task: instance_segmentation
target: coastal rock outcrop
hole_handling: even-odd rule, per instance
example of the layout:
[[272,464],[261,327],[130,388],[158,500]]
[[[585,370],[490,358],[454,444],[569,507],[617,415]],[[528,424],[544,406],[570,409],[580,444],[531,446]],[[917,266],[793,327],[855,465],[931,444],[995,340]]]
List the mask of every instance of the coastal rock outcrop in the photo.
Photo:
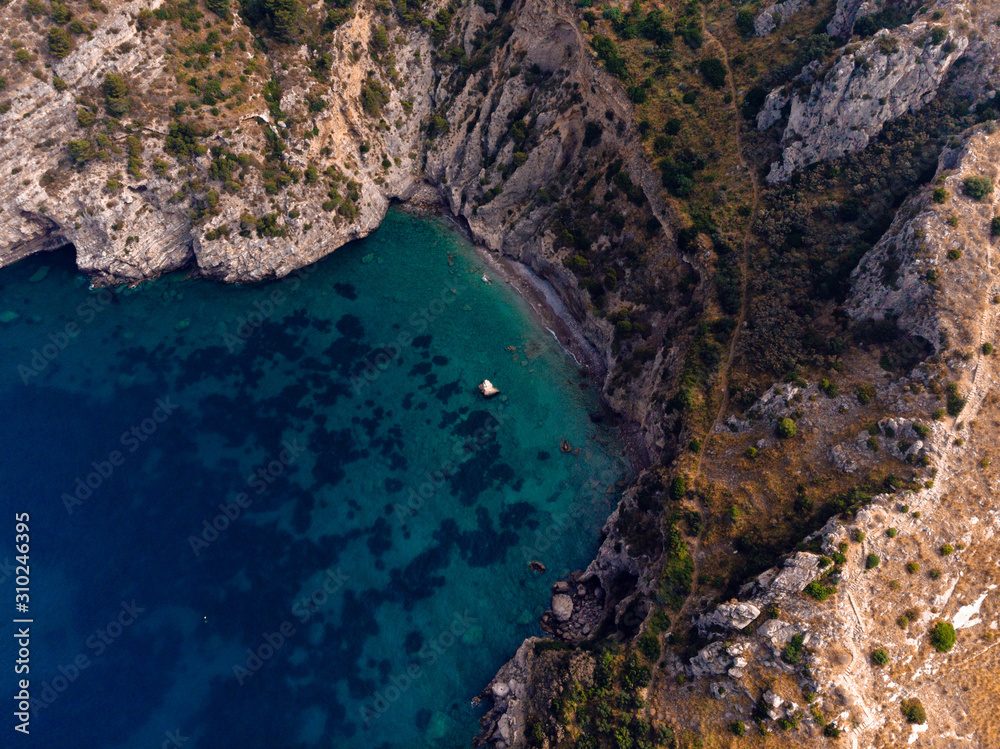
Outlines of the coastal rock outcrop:
[[902,208],[890,228],[854,271],[853,289],[847,305],[848,314],[858,320],[893,320],[915,345],[937,352],[950,348],[973,350],[992,340],[996,329],[995,301],[1000,287],[993,257],[994,236],[993,221],[1000,204],[1000,193],[994,188],[982,196],[968,188],[980,179],[991,185],[1000,184],[1000,136],[986,125],[969,133],[957,147],[942,154],[933,187],[913,197]]
[[885,123],[907,112],[918,109],[935,95],[944,77],[968,46],[968,36],[953,33],[935,45],[924,45],[930,26],[922,22],[896,32],[882,31],[853,52],[846,52],[820,77],[803,98],[797,95],[791,97],[791,108],[782,138],[783,151],[781,161],[773,164],[766,180],[772,183],[786,181],[795,171],[811,164],[864,148]]

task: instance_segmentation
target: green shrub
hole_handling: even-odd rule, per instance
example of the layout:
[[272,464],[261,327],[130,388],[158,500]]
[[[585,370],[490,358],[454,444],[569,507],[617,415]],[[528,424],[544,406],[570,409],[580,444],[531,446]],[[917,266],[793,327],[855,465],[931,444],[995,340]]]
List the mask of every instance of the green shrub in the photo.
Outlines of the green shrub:
[[142,152],[142,147],[140,138],[135,135],[129,135],[126,140],[128,156],[128,171],[134,178],[138,179],[142,177],[142,171],[143,161],[141,156]]
[[629,691],[634,691],[644,688],[649,685],[651,678],[651,672],[650,668],[641,662],[635,654],[631,654],[626,660],[622,674],[622,686]]
[[930,579],[937,580],[941,578],[942,574],[941,570],[934,568],[929,573]]
[[896,537],[898,535],[898,531],[896,527],[891,527],[886,530],[887,537],[891,539]]
[[922,439],[926,439],[930,433],[930,428],[918,422],[913,422],[912,427],[913,431]]
[[994,351],[994,347],[992,343],[987,342],[982,345],[981,350],[984,355],[991,355]]
[[856,543],[861,543],[866,539],[866,535],[863,530],[857,529],[852,534],[852,540]]
[[658,634],[670,628],[671,622],[669,615],[661,609],[657,609],[653,613],[650,618],[648,626],[648,631],[654,634]]
[[795,437],[797,433],[797,426],[793,420],[787,417],[779,419],[777,426],[777,433],[780,438],[787,439]]
[[867,555],[865,565],[866,569],[872,569],[876,567],[880,564],[880,559],[875,553],[871,553]]
[[730,730],[734,736],[743,737],[746,733],[746,728],[745,724],[741,721],[735,721],[730,724]]
[[712,57],[702,59],[699,63],[699,71],[709,84],[718,89],[722,87],[726,84],[726,69],[722,61],[717,58]]
[[1000,236],[1000,216],[995,216],[991,221],[990,228],[991,226],[991,236]]
[[598,59],[602,62],[609,73],[618,78],[624,80],[628,75],[628,71],[624,58],[622,58],[615,42],[608,37],[600,34],[595,34],[591,40],[591,44],[596,52]]
[[736,17],[736,27],[741,36],[748,37],[752,35],[755,31],[754,20],[754,16],[752,11],[744,7],[739,10]]
[[802,634],[796,634],[791,639],[789,643],[782,649],[782,660],[792,665],[797,665],[801,662],[804,649],[803,638]]
[[889,664],[890,658],[888,651],[884,648],[879,647],[874,651],[871,656],[873,662],[877,665],[883,667]]
[[811,581],[804,590],[803,592],[815,600],[822,602],[828,600],[831,595],[836,592],[836,588],[826,586],[818,581]]
[[58,59],[62,59],[69,55],[73,48],[73,43],[72,38],[66,30],[58,26],[54,26],[49,29],[48,36],[48,48],[51,54]]
[[966,178],[963,182],[963,193],[974,200],[981,201],[991,194],[994,188],[992,182],[989,178],[980,176],[972,176]]
[[926,724],[926,712],[920,700],[916,698],[902,700],[900,704],[902,712],[908,723],[913,724]]
[[130,108],[130,103],[128,98],[129,92],[128,88],[122,76],[113,73],[109,73],[105,75],[102,87],[106,102],[106,106],[108,113],[115,117],[120,117],[127,113]]
[[[388,103],[390,97],[388,93],[380,83],[373,78],[369,78],[362,84],[361,93],[361,100],[362,108],[370,117],[377,117],[381,112],[381,107]],[[427,127],[429,131],[434,124],[433,123]],[[433,133],[428,135],[433,138]]]
[[198,142],[199,137],[208,134],[196,125],[191,123],[171,122],[168,127],[168,134],[165,139],[164,151],[178,158],[189,158],[206,153],[207,149]]
[[659,660],[661,653],[661,646],[658,637],[654,633],[647,631],[637,639],[637,646],[639,650],[649,661],[654,663]]
[[677,501],[682,500],[687,491],[687,484],[686,477],[682,475],[678,475],[672,481],[670,489],[670,494],[671,498]]
[[71,160],[77,165],[81,165],[92,159],[96,156],[96,152],[92,143],[88,140],[70,140],[67,144],[67,150]]
[[856,389],[855,394],[859,403],[862,405],[867,405],[871,403],[876,394],[876,388],[872,385],[861,385]]
[[943,556],[947,556],[951,555],[954,551],[954,547],[950,544],[945,544],[940,547],[940,554]]
[[950,383],[947,387],[947,397],[946,406],[947,412],[950,416],[957,417],[961,412],[966,404],[966,399],[961,396],[957,383]]
[[52,20],[57,24],[64,24],[69,22],[72,18],[72,14],[66,5],[57,1],[51,3],[51,12]]
[[934,190],[932,194],[932,198],[933,202],[938,204],[942,204],[946,203],[950,195],[946,189],[942,187],[939,187]]

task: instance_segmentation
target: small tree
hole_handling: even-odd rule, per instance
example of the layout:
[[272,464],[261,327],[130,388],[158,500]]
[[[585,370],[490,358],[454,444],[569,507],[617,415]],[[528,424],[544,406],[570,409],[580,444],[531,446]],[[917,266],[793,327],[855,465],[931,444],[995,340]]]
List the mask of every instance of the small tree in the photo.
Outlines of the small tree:
[[107,109],[108,113],[116,117],[120,117],[128,112],[130,108],[130,103],[128,99],[129,91],[127,85],[121,75],[110,73],[105,75],[103,86],[103,91],[105,95]]
[[915,698],[901,700],[901,709],[903,714],[908,723],[915,724],[926,724],[926,712],[920,700]]
[[58,59],[62,59],[69,55],[73,48],[72,38],[66,30],[58,26],[54,26],[49,29],[48,36],[48,46],[50,53]]
[[682,475],[678,475],[672,480],[670,491],[671,498],[677,501],[681,500],[687,492],[687,485],[686,478]]
[[754,33],[755,28],[754,23],[754,17],[752,11],[746,8],[742,8],[737,12],[736,23],[736,27],[738,31],[742,36],[747,37]]
[[718,58],[711,57],[703,59],[699,62],[699,70],[709,84],[716,88],[720,88],[726,84],[726,69],[724,65]]
[[96,154],[93,144],[88,140],[70,140],[67,144],[67,151],[74,164],[81,165],[94,158]]
[[933,647],[939,652],[944,653],[949,651],[954,647],[956,640],[956,633],[954,627],[951,623],[943,621],[938,621],[931,631],[930,637],[930,641]]
[[791,418],[785,417],[779,420],[777,424],[777,433],[780,438],[784,439],[788,439],[796,436],[797,432],[797,427],[794,421]]

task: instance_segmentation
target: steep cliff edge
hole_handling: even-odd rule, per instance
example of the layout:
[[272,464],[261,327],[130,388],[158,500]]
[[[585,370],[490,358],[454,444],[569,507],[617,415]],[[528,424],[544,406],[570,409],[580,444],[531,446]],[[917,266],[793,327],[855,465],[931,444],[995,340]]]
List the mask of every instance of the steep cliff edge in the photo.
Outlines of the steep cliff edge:
[[[941,2],[920,8],[920,14],[909,24],[879,30],[871,37],[845,46],[833,60],[815,67],[791,83],[772,91],[758,118],[758,128],[765,131],[782,118],[781,159],[773,163],[766,180],[771,183],[785,181],[802,168],[865,148],[884,125],[907,113],[916,112],[944,91],[960,92],[974,106],[992,99],[995,86],[995,55],[1000,33],[994,24],[977,23],[984,8],[967,6],[963,3]],[[874,10],[855,3],[840,3],[829,32],[848,35],[859,15]],[[881,22],[891,25],[892,15]],[[905,8],[896,12],[905,18]]]
[[[392,200],[439,204],[465,221],[477,242],[527,265],[560,294],[609,369],[615,325],[587,312],[595,294],[656,332],[682,313],[667,309],[676,293],[665,287],[655,309],[643,301],[662,280],[619,257],[640,244],[666,268],[686,268],[673,238],[680,218],[661,192],[644,154],[630,105],[620,85],[597,65],[569,7],[552,0],[522,0],[501,6],[439,4],[400,11],[357,4],[331,11],[322,6],[299,9],[292,43],[282,43],[267,16],[248,27],[235,6],[215,14],[189,1],[73,4],[65,27],[11,4],[0,9],[17,45],[3,51],[6,66],[0,163],[8,177],[0,187],[0,263],[72,242],[79,267],[98,284],[139,281],[182,268],[233,283],[281,276],[375,230]],[[623,392],[612,398],[647,431],[647,441],[663,443],[663,429],[643,401]],[[606,279],[588,293],[576,279],[583,268]],[[67,34],[68,48],[50,46],[50,34]],[[658,382],[666,357],[649,370],[650,383]],[[614,346],[622,357],[639,344]],[[79,22],[80,35],[64,30]]]

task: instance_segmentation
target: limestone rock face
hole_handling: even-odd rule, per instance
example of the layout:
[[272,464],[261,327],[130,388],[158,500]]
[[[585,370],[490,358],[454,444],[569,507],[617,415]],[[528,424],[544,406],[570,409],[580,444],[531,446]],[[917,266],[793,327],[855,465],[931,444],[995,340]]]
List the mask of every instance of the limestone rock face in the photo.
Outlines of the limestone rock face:
[[[393,33],[395,77],[369,59],[368,46],[378,13],[362,4],[322,50],[268,43],[260,51],[235,6],[228,38],[249,42],[225,52],[237,70],[252,69],[232,110],[221,106],[213,117],[174,114],[172,101],[192,98],[175,69],[177,26],[164,22],[140,31],[134,15],[161,6],[161,0],[108,0],[108,12],[84,16],[97,27],[61,61],[45,55],[52,68],[45,81],[31,75],[28,66],[5,72],[7,112],[0,115],[4,136],[0,141],[0,266],[29,254],[71,243],[76,249],[78,266],[99,284],[137,282],[186,266],[203,275],[229,282],[249,282],[283,276],[377,229],[392,200],[439,204],[466,220],[475,240],[524,261],[566,297],[571,311],[582,313],[586,305],[569,298],[577,286],[541,230],[564,191],[573,191],[580,165],[621,157],[637,182],[658,187],[649,194],[656,214],[670,219],[659,193],[658,176],[643,159],[629,101],[619,83],[600,69],[575,25],[572,8],[552,0],[519,0],[510,11],[513,33],[491,54],[486,68],[460,80],[436,68],[429,32],[401,25]],[[67,152],[68,141],[98,137],[77,119],[81,105],[96,113],[99,125],[106,116],[101,86],[107,73],[122,75],[130,89],[130,106],[99,157],[74,166]],[[209,132],[200,145],[250,158],[259,168],[243,169],[233,190],[211,175],[212,151],[180,159],[164,152],[169,126],[177,120],[195,121]],[[324,180],[301,178],[309,166],[321,175],[334,168],[356,183],[355,213],[347,215],[323,205],[329,198]],[[508,116],[530,101],[534,144],[516,170],[508,170],[515,149]],[[473,53],[472,38],[496,17],[471,3],[455,13],[453,39]],[[276,192],[258,163],[277,133],[282,137],[282,164],[299,176]],[[0,7],[0,23],[45,52],[43,30],[24,21],[23,7]],[[610,114],[599,148],[582,149],[586,112]],[[386,99],[376,116],[364,109],[361,93],[371,80],[381,86]],[[274,117],[264,89],[271,75],[281,89],[280,110],[289,122]],[[124,158],[128,137],[139,138],[140,170],[130,174]],[[327,81],[311,75],[319,50],[330,55]],[[447,125],[431,142],[425,128],[434,115]],[[535,199],[543,186],[552,194],[551,206]],[[214,190],[211,206],[192,184]],[[611,337],[595,324],[587,333],[599,339]],[[273,212],[275,224],[264,231],[258,222]],[[537,78],[520,73],[537,65]],[[49,79],[59,77],[61,92]]]
[[979,201],[964,194],[964,180],[973,177],[985,178],[1000,185],[1000,135],[982,127],[973,130],[959,147],[942,154],[937,173],[943,180],[932,182],[949,196],[944,204],[933,202],[930,188],[912,198],[901,208],[888,232],[862,260],[853,275],[852,292],[847,304],[848,313],[857,320],[894,318],[912,342],[926,346],[929,354],[950,347],[975,349],[991,338],[993,302],[998,283],[992,264],[992,221],[1000,201],[997,189]]
[[[776,183],[788,180],[794,172],[814,163],[838,157],[864,148],[886,123],[908,112],[917,110],[934,98],[944,78],[969,45],[969,37],[960,31],[950,31],[940,43],[930,44],[931,23],[917,22],[893,31],[883,30],[853,51],[845,51],[825,73],[819,75],[806,94],[792,96],[790,112],[781,140],[783,148],[781,160],[772,164],[766,181]],[[764,108],[768,114],[757,125],[771,126],[778,101],[773,100]]]
[[754,31],[756,36],[761,37],[768,35],[773,31],[783,22],[809,4],[809,0],[783,0],[772,5],[759,13],[754,22]]
[[727,628],[742,630],[760,615],[760,608],[750,603],[735,602],[726,604],[720,604],[709,618],[711,623]]
[[826,30],[830,36],[850,39],[855,23],[861,18],[873,15],[882,10],[885,4],[883,0],[838,0],[833,19],[827,25]]

